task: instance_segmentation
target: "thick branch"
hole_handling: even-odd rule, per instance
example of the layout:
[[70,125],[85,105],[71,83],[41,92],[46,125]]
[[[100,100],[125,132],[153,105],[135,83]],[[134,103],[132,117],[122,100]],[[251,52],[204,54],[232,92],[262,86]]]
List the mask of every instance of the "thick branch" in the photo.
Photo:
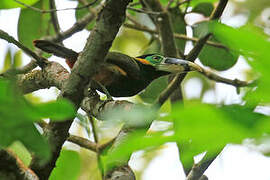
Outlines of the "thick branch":
[[[64,85],[62,89],[62,93],[63,97],[69,100],[74,104],[76,108],[79,108],[82,98],[83,100],[84,89],[87,85],[89,81],[94,74],[98,68],[100,64],[102,64],[107,53],[119,29],[125,18],[125,11],[128,4],[131,0],[108,0],[99,15],[95,26],[89,37],[86,45],[78,60],[73,68],[68,80]],[[52,159],[43,166],[40,165],[39,160],[33,160],[32,166],[35,172],[43,179],[47,179],[55,165],[55,163],[60,153],[61,148],[68,136],[68,131],[72,122],[72,119],[62,122],[54,123],[50,122],[47,128],[46,134],[52,150]]]
[[33,92],[34,91],[47,88],[54,86],[58,88],[58,89],[62,89],[64,82],[68,79],[69,75],[68,71],[62,66],[58,63],[54,62],[51,62],[47,64],[47,66],[42,70],[35,70],[27,74],[18,76],[17,84],[19,88],[24,94]]

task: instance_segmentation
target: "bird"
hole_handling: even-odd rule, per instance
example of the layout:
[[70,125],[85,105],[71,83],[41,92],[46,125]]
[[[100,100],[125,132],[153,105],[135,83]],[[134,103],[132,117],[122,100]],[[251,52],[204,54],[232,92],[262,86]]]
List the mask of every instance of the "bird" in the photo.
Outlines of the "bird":
[[[106,94],[105,89],[112,97],[128,97],[133,96],[139,93],[145,89],[151,82],[160,77],[171,74],[180,73],[185,73],[191,71],[200,71],[200,67],[196,64],[183,59],[162,56],[161,54],[147,54],[136,57],[131,57],[127,55],[117,52],[108,52],[105,58],[105,62],[99,68],[95,73],[92,79],[95,83],[93,84],[94,88]],[[70,68],[74,68],[73,67],[80,53],[73,51],[73,50],[47,40],[34,40],[33,42],[34,46],[46,52],[57,56],[66,59],[66,62]]]

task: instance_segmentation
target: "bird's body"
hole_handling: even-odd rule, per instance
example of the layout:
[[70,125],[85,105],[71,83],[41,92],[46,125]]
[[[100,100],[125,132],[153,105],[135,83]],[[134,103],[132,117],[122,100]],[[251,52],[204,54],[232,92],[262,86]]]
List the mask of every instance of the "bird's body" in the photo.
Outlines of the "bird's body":
[[[191,70],[190,66],[188,61],[180,60],[180,63],[176,63],[174,58],[166,58],[162,56],[153,54],[141,56],[134,58],[120,53],[114,52],[109,52],[105,59],[105,63],[100,66],[93,77],[92,80],[101,84],[106,88],[110,95],[117,97],[127,97],[132,96],[137,94],[148,86],[153,80],[157,78],[171,73],[166,66],[169,62],[169,65],[175,67],[176,65],[179,71],[186,72]],[[70,68],[72,68],[78,57],[80,54],[72,50],[51,42],[43,40],[35,40],[34,45],[44,51],[66,59],[66,61]],[[97,83],[93,83],[95,89],[103,92],[103,89]]]

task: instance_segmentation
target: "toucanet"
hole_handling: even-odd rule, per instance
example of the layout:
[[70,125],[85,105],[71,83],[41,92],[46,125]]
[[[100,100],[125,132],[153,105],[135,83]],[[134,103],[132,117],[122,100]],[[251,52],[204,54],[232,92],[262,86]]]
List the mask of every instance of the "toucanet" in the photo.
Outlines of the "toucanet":
[[[149,54],[136,57],[132,57],[116,52],[109,52],[105,58],[105,63],[100,66],[93,77],[92,80],[101,84],[105,87],[111,96],[118,97],[126,97],[133,96],[137,94],[143,90],[154,80],[158,78],[169,74],[180,73],[188,72],[193,70],[200,71],[201,67],[196,64],[185,60],[174,58],[169,57],[165,57],[159,54]],[[72,68],[76,61],[79,55],[79,53],[67,48],[52,42],[45,40],[35,40],[34,43],[35,46],[44,51],[66,59],[66,63]],[[103,88],[97,85],[95,88],[103,92]]]

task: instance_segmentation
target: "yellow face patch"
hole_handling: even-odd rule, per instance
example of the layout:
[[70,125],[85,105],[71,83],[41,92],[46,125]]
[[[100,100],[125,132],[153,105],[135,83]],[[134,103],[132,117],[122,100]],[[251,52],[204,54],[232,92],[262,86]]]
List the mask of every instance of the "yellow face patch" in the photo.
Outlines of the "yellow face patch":
[[140,58],[134,58],[144,64],[151,65],[150,62],[144,59]]

